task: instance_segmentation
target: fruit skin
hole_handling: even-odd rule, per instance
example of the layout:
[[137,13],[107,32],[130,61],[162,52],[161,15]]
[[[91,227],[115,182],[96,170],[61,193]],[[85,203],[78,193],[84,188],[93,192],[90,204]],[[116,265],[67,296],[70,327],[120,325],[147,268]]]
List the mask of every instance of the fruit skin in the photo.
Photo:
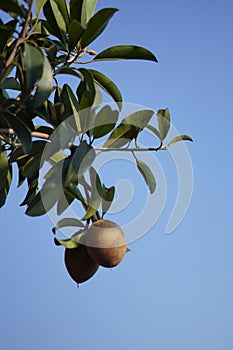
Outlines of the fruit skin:
[[120,227],[115,223],[109,220],[105,220],[101,219],[94,222],[89,229],[86,237],[85,244],[86,244],[88,253],[93,260],[99,265],[109,268],[113,267],[119,264],[122,260],[126,252],[126,240],[124,235]]
[[78,248],[70,249],[66,248],[65,250],[64,259],[66,268],[70,276],[75,282],[79,284],[84,282],[91,278],[96,272],[97,271],[99,266],[94,262],[88,254],[86,247],[84,245],[80,245]]

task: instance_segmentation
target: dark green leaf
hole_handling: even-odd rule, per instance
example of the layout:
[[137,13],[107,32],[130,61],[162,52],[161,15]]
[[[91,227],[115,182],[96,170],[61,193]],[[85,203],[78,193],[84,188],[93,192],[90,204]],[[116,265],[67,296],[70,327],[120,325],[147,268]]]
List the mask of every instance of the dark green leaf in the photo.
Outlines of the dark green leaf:
[[4,148],[1,144],[1,141],[0,144],[0,192],[5,186],[6,180],[8,172],[9,169],[8,164],[7,154]]
[[170,113],[168,109],[160,109],[159,111],[158,109],[157,115],[159,130],[159,132],[161,136],[161,141],[163,141],[166,137],[168,133],[170,126]]
[[21,120],[15,116],[14,116],[9,113],[5,112],[4,114],[4,118],[9,126],[9,127],[13,128],[21,143],[24,151],[25,153],[29,153],[31,149],[32,145],[31,134],[31,132],[22,120]]
[[43,7],[47,0],[36,0],[36,16],[37,18],[40,14],[43,8]]
[[168,147],[177,142],[182,141],[189,141],[193,142],[192,138],[190,136],[186,135],[180,135],[175,137],[169,142]]
[[75,68],[67,67],[61,67],[57,73],[58,74],[65,74],[72,75],[79,78],[80,79],[84,78],[83,77]]
[[93,148],[84,141],[82,141],[78,147],[76,149],[74,153],[71,157],[71,159],[66,179],[66,184],[72,182],[76,183],[88,168],[89,169],[95,158],[95,152]]
[[26,211],[26,214],[30,216],[40,216],[46,213],[53,207],[57,200],[59,194],[58,193],[57,187],[55,183],[51,182],[46,182],[43,186],[41,190],[32,200],[29,204],[29,205]]
[[69,34],[68,38],[69,50],[71,51],[75,48],[81,37],[84,31],[84,29],[81,25],[77,20],[73,20],[69,28]]
[[155,190],[156,186],[156,182],[153,174],[151,170],[148,166],[147,164],[146,164],[142,161],[138,159],[136,159],[136,163],[138,168],[144,179],[149,188],[151,195]]
[[99,138],[104,136],[110,132],[114,127],[118,119],[118,112],[113,110],[107,105],[106,104],[97,114],[95,120],[94,128],[92,132],[94,139]]
[[115,192],[115,187],[113,186],[109,188],[105,187],[105,185],[103,185],[102,198],[102,211],[104,215],[109,209],[113,201]]
[[91,197],[89,206],[83,218],[81,219],[86,220],[92,217],[98,210],[99,206],[101,202],[102,194],[102,188],[101,184],[100,179],[97,173],[93,167],[91,167],[89,171],[90,175],[91,189]]
[[32,156],[21,170],[21,172],[24,177],[33,178],[38,174],[39,176],[40,162],[41,158],[41,154],[37,154],[39,153],[36,154]]
[[149,124],[145,127],[154,133],[156,137],[157,136],[161,141],[161,136],[159,130],[153,126]]
[[110,95],[117,104],[120,110],[121,110],[122,97],[118,87],[114,84],[115,83],[102,73],[98,71],[91,69],[89,69],[89,70],[93,76],[95,81],[104,91]]
[[0,9],[8,13],[14,13],[20,16],[24,17],[25,13],[22,6],[19,6],[15,1],[11,0],[6,0],[8,1],[1,0],[0,3]]
[[6,78],[3,82],[0,83],[0,87],[1,89],[5,89],[20,90],[20,86],[18,82],[15,78],[11,77],[10,78]]
[[83,24],[81,25],[85,25],[87,23],[84,23],[81,21],[82,15],[83,0],[71,0],[70,3],[70,13],[71,21],[75,20],[74,19],[81,23]]
[[26,73],[26,80],[27,88],[30,92],[33,88],[36,82],[42,77],[44,61],[41,51],[33,46],[29,45],[30,44],[25,43],[25,54],[23,58],[23,63]]
[[84,225],[80,220],[73,218],[64,218],[57,222],[57,223],[53,230],[54,235],[56,232],[57,231],[61,228],[66,227],[72,227],[70,226],[74,227],[78,226],[79,227],[84,227]]
[[58,38],[64,43],[66,42],[66,35],[65,37],[66,29],[66,24],[60,11],[59,8],[54,0],[48,0],[44,6],[43,9],[44,14],[46,18],[47,22],[44,22],[44,25],[46,28],[50,33]]
[[95,56],[94,61],[101,60],[109,60],[128,59],[133,59],[148,60],[152,61],[157,62],[157,58],[148,50],[142,47],[133,45],[117,45],[119,46],[114,46],[106,49]]
[[119,11],[117,9],[113,8],[105,8],[96,13],[93,17],[92,16],[87,24],[87,27],[82,36],[81,41],[81,45],[84,49],[86,47],[92,42],[103,32],[112,16],[114,15],[116,11]]
[[38,177],[32,179],[28,179],[28,191],[26,195],[26,196],[23,201],[20,205],[21,206],[28,205],[35,196],[36,196],[38,188]]
[[87,202],[78,188],[75,184],[71,183],[64,188],[65,193],[71,196],[75,199],[76,199],[81,202],[85,210],[86,210],[88,206]]
[[89,71],[89,70],[82,68],[79,69],[79,70],[82,75],[83,75],[84,79],[79,85],[78,89],[77,90],[78,97],[79,99],[80,109],[85,109],[93,105],[93,104],[95,97],[95,92],[96,92],[94,84],[94,80],[92,75]]
[[51,66],[46,56],[44,56],[43,69],[43,73],[38,85],[35,95],[32,102],[33,107],[36,108],[42,105],[47,99],[50,95],[53,89],[53,75]]
[[67,32],[70,24],[70,18],[66,0],[54,0],[58,7],[64,21],[66,25],[66,30]]
[[5,185],[0,192],[0,208],[4,205],[9,191],[12,179],[12,169],[10,165],[9,168],[6,179],[5,180]]
[[154,113],[154,111],[152,110],[142,110],[133,113],[123,119],[120,125],[115,128],[109,137],[105,142],[103,146],[106,147],[116,148],[121,147],[128,143],[132,140],[137,137],[138,133],[147,125]]

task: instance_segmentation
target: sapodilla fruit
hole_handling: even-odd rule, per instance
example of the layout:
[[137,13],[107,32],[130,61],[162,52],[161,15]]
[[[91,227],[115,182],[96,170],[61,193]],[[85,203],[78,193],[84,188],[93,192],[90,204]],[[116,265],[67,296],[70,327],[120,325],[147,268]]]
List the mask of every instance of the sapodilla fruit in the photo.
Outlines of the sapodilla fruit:
[[99,266],[94,262],[88,254],[86,247],[83,245],[81,245],[77,248],[70,249],[66,248],[65,250],[64,259],[66,268],[70,276],[75,282],[79,284],[84,282],[91,278],[96,272],[97,271]]
[[123,258],[126,252],[126,240],[124,235],[120,227],[115,223],[109,220],[105,220],[101,219],[94,222],[89,229],[85,241],[87,248],[88,253],[93,260],[99,265],[109,268],[113,267],[119,264]]

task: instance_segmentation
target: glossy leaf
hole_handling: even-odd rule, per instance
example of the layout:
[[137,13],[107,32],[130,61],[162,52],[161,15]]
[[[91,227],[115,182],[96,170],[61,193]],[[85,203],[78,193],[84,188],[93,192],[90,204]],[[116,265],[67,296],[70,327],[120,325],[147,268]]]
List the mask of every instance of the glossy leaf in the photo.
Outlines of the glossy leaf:
[[0,192],[5,186],[5,184],[8,172],[9,169],[8,164],[7,154],[4,148],[1,144],[1,141],[0,144]]
[[52,182],[46,182],[43,186],[39,193],[35,196],[29,204],[27,210],[26,209],[26,214],[30,216],[40,216],[45,214],[46,213],[53,207],[57,200],[58,196],[57,186]]
[[149,188],[151,194],[155,191],[156,187],[156,182],[153,174],[151,170],[147,164],[142,161],[138,159],[136,159],[136,162],[138,169],[142,175],[146,183]]
[[56,238],[54,238],[54,243],[59,246],[60,245],[61,245],[69,249],[73,249],[79,247],[79,243],[74,241],[75,240],[70,239],[66,239],[64,240]]
[[98,71],[91,69],[89,69],[89,70],[93,76],[93,77],[95,81],[106,93],[110,95],[117,104],[120,110],[121,110],[122,97],[120,92],[118,88],[113,81],[106,76],[102,73]]
[[157,113],[157,118],[158,122],[159,132],[161,136],[161,141],[163,141],[166,137],[168,133],[170,126],[170,113],[168,109],[159,109]]
[[189,141],[193,142],[192,138],[190,136],[186,135],[180,135],[175,137],[168,143],[168,147],[177,142],[182,141]]
[[4,89],[19,90],[21,89],[19,84],[17,80],[15,78],[11,77],[8,78],[7,78],[2,82],[0,82],[0,89]]
[[66,25],[66,30],[67,32],[70,24],[70,17],[68,8],[67,3],[67,1],[65,0],[54,0],[58,7],[64,21]]
[[82,11],[82,21],[86,24],[90,19],[93,15],[96,5],[98,0],[83,0]]
[[36,195],[38,190],[38,177],[32,179],[28,179],[28,191],[23,201],[20,205],[21,206],[28,205],[31,201]]
[[36,82],[42,77],[43,71],[44,59],[40,50],[26,43],[25,42],[24,51],[25,49],[25,54],[23,58],[23,64],[25,69],[26,75],[26,80],[27,88],[30,92],[32,90]]
[[117,147],[121,147],[125,145],[135,138],[136,138],[138,134],[149,122],[155,111],[151,110],[142,110],[133,113],[123,119],[120,125],[115,128],[109,137],[105,142],[103,146],[113,148]]
[[102,211],[103,215],[108,211],[113,201],[115,193],[115,187],[113,186],[109,188],[108,188],[104,185],[103,184],[102,197]]
[[30,157],[30,158],[23,168],[22,168],[21,172],[24,177],[32,178],[36,176],[38,174],[39,176],[40,162],[41,158],[41,154],[38,154],[38,153]]
[[22,6],[19,6],[16,2],[12,0],[8,0],[4,1],[2,0],[0,3],[0,9],[8,13],[14,13],[20,16],[24,17],[25,13],[23,10]]
[[75,48],[79,41],[84,31],[84,29],[81,25],[77,20],[73,20],[69,28],[68,37],[69,50],[71,51]]
[[71,157],[71,159],[66,179],[66,184],[71,183],[69,182],[74,182],[76,183],[86,170],[89,169],[95,158],[95,152],[93,148],[89,145],[88,145],[86,141],[82,141],[78,147],[76,149],[74,153]]
[[83,0],[70,0],[70,15],[71,21],[76,20],[82,24],[83,25],[87,24],[81,21],[82,17]]
[[95,118],[94,128],[92,132],[93,137],[96,139],[104,136],[110,132],[114,127],[118,119],[118,113],[116,110],[112,110],[108,105],[106,105],[98,112]]
[[99,176],[93,167],[91,167],[89,171],[90,175],[91,189],[91,197],[89,206],[83,218],[81,219],[86,220],[92,217],[98,210],[99,206],[101,202],[102,194],[102,188]]
[[83,196],[81,192],[75,184],[71,183],[69,183],[64,189],[65,193],[71,196],[75,199],[76,199],[81,202],[85,210],[87,209],[88,205],[86,200]]
[[48,0],[45,4],[43,8],[43,11],[47,22],[44,22],[44,25],[46,28],[50,33],[58,38],[64,43],[66,42],[65,31],[66,33],[66,24],[60,11],[59,8],[54,0]]
[[35,95],[32,102],[33,107],[36,108],[42,105],[47,99],[50,95],[53,89],[53,75],[51,66],[46,56],[44,56],[43,69],[43,73],[38,85]]
[[161,141],[161,136],[159,130],[152,125],[149,124],[145,127],[148,129],[153,132],[155,136],[159,138]]
[[80,220],[73,218],[64,218],[60,220],[59,220],[56,225],[53,229],[53,233],[55,234],[57,230],[58,231],[60,228],[67,227],[84,227],[84,225]]
[[57,73],[58,74],[63,74],[72,75],[79,78],[79,79],[83,79],[83,77],[77,69],[69,67],[61,67]]
[[103,60],[109,60],[128,59],[132,59],[147,60],[151,61],[158,62],[157,59],[152,52],[142,47],[133,45],[117,45],[119,46],[114,46],[110,47],[99,53],[95,56],[94,61]]
[[37,18],[40,14],[43,8],[43,7],[45,4],[47,0],[36,0],[36,16]]
[[92,42],[103,32],[112,16],[114,15],[116,11],[119,11],[117,9],[113,8],[105,8],[96,13],[93,17],[91,17],[83,34],[81,40],[81,45],[84,49],[86,47]]
[[0,189],[0,208],[5,204],[7,197],[8,194],[10,189],[12,178],[12,169],[10,165],[9,167],[6,179],[5,178],[5,183],[2,189],[1,191]]
[[89,70],[82,68],[79,69],[79,70],[82,75],[83,75],[84,79],[79,85],[78,89],[77,90],[77,94],[79,99],[80,109],[84,110],[85,109],[92,106],[94,102],[96,89],[95,89],[93,76],[92,75]]
[[10,128],[13,128],[21,143],[24,151],[25,153],[29,153],[31,149],[32,145],[31,132],[24,122],[20,119],[15,116],[10,114],[10,113],[5,112],[3,116]]

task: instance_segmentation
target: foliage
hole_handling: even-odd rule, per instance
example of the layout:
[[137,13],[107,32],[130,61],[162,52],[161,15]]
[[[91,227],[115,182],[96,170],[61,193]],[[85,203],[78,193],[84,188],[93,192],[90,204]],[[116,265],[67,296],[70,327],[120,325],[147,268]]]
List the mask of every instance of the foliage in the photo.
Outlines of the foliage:
[[[79,201],[85,211],[82,221],[67,218],[57,223],[54,232],[65,226],[78,226],[82,230],[92,221],[104,216],[109,209],[114,197],[115,187],[105,187],[93,166],[96,155],[95,141],[104,136],[103,149],[128,147],[134,140],[137,148],[137,138],[144,128],[150,129],[161,143],[157,150],[166,148],[163,143],[168,133],[170,125],[170,114],[168,109],[161,109],[157,112],[158,128],[149,123],[155,112],[151,110],[139,110],[118,122],[123,100],[120,91],[114,82],[102,72],[89,67],[90,63],[107,60],[137,59],[158,62],[154,54],[145,48],[133,45],[121,45],[109,47],[98,53],[88,47],[100,36],[118,10],[114,8],[105,8],[95,12],[97,0],[42,0],[6,1],[0,0],[0,10],[5,12],[6,21],[0,20],[0,208],[4,205],[10,188],[12,176],[12,163],[16,164],[18,176],[18,187],[27,182],[28,191],[21,205],[26,207],[26,214],[32,216],[41,216],[56,204],[59,215],[74,201]],[[145,163],[138,159],[132,151],[138,170],[142,175],[151,193],[155,192],[156,182],[150,168]],[[52,166],[45,176],[45,181],[40,188],[38,180],[41,168],[46,159]],[[101,108],[96,107],[101,101],[102,92],[107,93],[117,106],[114,110],[108,104]],[[59,78],[72,75],[76,82],[76,92],[67,84],[59,84]],[[69,240],[56,240],[56,244],[63,244],[67,247],[76,247],[77,243],[72,244]],[[169,145],[181,140],[192,140],[188,135],[182,135],[170,141]],[[41,157],[48,144],[54,146],[45,160]],[[57,175],[61,171],[63,190],[58,192]],[[59,137],[50,137],[59,126]],[[72,114],[73,119],[64,124]]]

